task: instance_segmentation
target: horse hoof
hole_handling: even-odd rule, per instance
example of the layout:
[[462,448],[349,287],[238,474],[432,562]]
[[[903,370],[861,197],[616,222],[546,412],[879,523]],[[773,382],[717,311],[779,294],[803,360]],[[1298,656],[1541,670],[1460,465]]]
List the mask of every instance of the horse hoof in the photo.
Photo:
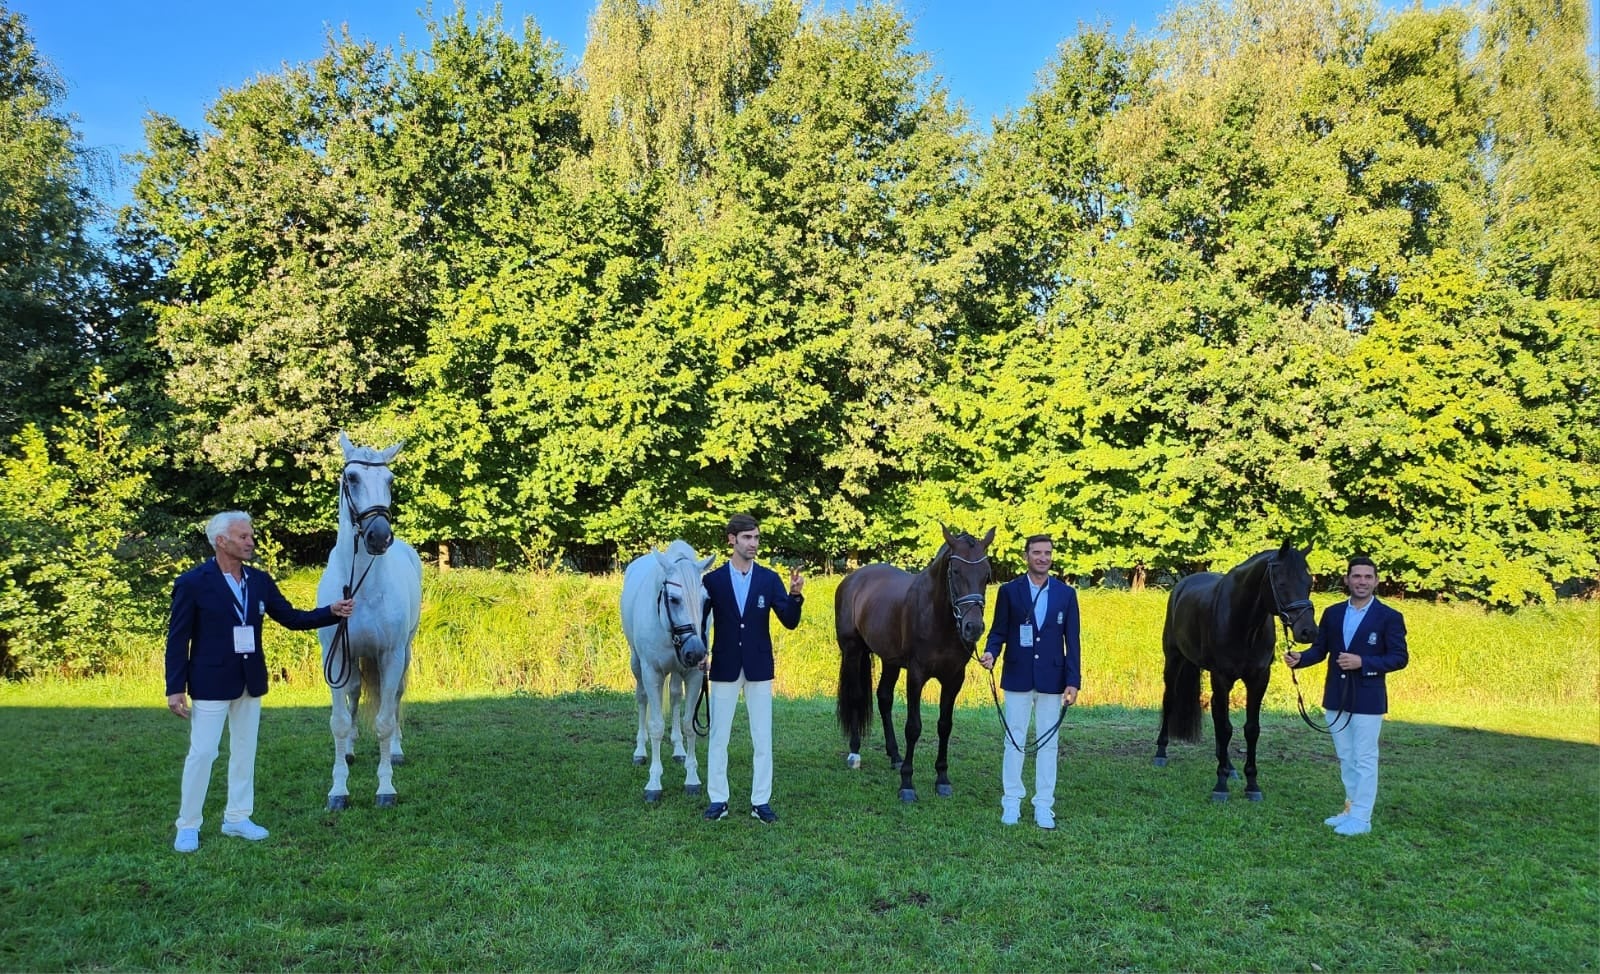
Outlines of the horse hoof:
[[676,764],[682,765],[686,763],[686,757],[683,755],[673,755],[672,759]]
[[936,785],[936,796],[947,798],[953,796],[953,786],[949,784],[940,784]]
[[632,764],[635,766],[643,766],[645,763],[645,757],[642,755],[635,755],[632,759]]
[[697,784],[686,784],[684,788],[684,795],[690,797],[695,797],[700,795],[702,791],[701,785]]
[[349,805],[349,799],[348,795],[342,795],[338,796],[332,796],[327,799],[326,810],[331,811],[338,811],[348,809]]
[[1153,760],[1153,766],[1158,767],[1166,767],[1168,762],[1167,756],[1156,756]]
[[397,794],[381,794],[376,797],[376,803],[377,807],[394,807],[397,803]]
[[656,790],[646,790],[644,793],[644,800],[648,803],[655,803],[661,801],[663,791],[658,789]]
[[1260,802],[1264,800],[1264,794],[1259,790],[1254,790],[1252,791],[1246,791],[1246,796],[1249,801],[1256,802]]
[[912,803],[917,801],[917,794],[914,788],[905,788],[900,790],[899,794],[900,800],[904,803]]
[[861,758],[859,754],[855,753],[849,753],[845,759],[845,765],[847,769],[855,770],[859,770],[861,766]]
[[1229,800],[1229,793],[1224,790],[1222,791],[1213,791],[1211,794],[1211,798],[1213,802],[1225,802]]

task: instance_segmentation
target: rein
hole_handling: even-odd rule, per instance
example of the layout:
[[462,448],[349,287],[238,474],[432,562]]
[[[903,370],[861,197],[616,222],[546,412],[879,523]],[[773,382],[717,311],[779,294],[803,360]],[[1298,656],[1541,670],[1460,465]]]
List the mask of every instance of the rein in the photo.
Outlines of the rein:
[[[340,480],[340,494],[349,513],[349,522],[353,528],[349,578],[343,588],[343,598],[350,599],[358,592],[379,556],[372,556],[358,581],[355,577],[355,560],[360,538],[369,520],[379,515],[391,519],[389,506],[374,504],[357,514],[342,469]],[[349,619],[343,617],[338,623],[323,665],[325,680],[330,687],[341,687],[349,680],[351,664],[349,648]],[[346,462],[344,471],[352,465],[388,467],[386,462],[351,460]]]
[[[1267,572],[1277,617],[1288,645],[1294,646],[1289,619],[1290,612],[1298,614],[1311,610],[1312,604],[1308,599],[1296,600],[1284,605],[1279,594],[1276,575],[1272,571],[1273,563],[1269,560]],[[1318,724],[1311,719],[1305,705],[1295,669],[1290,667],[1291,680],[1295,689],[1299,714],[1305,724],[1316,732],[1329,736],[1348,725],[1353,716],[1348,709],[1344,709],[1344,723],[1337,728]],[[1275,643],[1273,652],[1276,657],[1276,645],[1277,629],[1274,633]],[[1348,684],[1344,693],[1348,695],[1350,688]]]
[[[682,583],[668,580],[663,582],[662,590],[657,601],[666,618],[670,631],[674,652],[679,652],[688,636],[698,634],[696,629],[692,623],[674,624],[667,606],[665,588],[671,586],[686,590]],[[709,683],[708,674],[703,672],[700,692],[691,712],[691,729],[698,737],[709,737],[710,729],[709,704]],[[703,708],[706,716],[703,722],[700,716]],[[704,634],[700,633],[703,643]]]

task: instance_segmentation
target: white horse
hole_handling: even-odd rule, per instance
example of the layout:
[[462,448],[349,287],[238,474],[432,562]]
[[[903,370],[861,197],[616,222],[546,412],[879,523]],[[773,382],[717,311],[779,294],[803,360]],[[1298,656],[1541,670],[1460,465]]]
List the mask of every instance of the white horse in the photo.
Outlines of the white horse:
[[356,609],[346,624],[317,630],[323,647],[324,674],[332,694],[331,728],[335,747],[332,784],[326,805],[330,811],[349,807],[347,780],[356,736],[355,718],[364,686],[377,700],[375,723],[379,751],[377,805],[390,806],[398,800],[392,781],[392,765],[404,763],[399,724],[399,709],[421,611],[421,561],[413,547],[394,538],[390,516],[392,476],[388,466],[403,444],[396,444],[382,451],[356,446],[341,431],[340,442],[345,462],[340,476],[338,537],[318,587],[318,603],[325,604],[353,594]]
[[625,571],[621,600],[622,626],[631,650],[630,664],[635,680],[639,719],[634,764],[644,763],[648,727],[651,765],[644,799],[650,803],[662,797],[660,742],[668,719],[662,708],[663,687],[668,687],[673,759],[686,765],[685,795],[701,794],[694,742],[693,713],[705,676],[698,667],[708,654],[701,629],[706,596],[701,579],[714,558],[699,559],[691,545],[679,539],[662,551],[652,551],[632,561]]

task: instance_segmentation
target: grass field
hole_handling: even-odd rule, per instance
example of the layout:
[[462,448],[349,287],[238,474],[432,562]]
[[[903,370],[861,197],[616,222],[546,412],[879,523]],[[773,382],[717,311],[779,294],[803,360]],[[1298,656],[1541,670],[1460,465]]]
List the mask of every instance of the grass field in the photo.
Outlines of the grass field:
[[[336,815],[322,811],[333,753],[311,637],[277,632],[268,647],[278,677],[264,712],[256,816],[274,834],[257,846],[217,835],[226,760],[217,763],[200,853],[180,857],[170,847],[187,726],[161,709],[158,633],[148,659],[107,680],[0,686],[0,901],[6,905],[0,969],[411,970],[1594,970],[1600,962],[1600,725],[1592,603],[1507,615],[1405,602],[1414,663],[1391,680],[1395,704],[1384,733],[1383,778],[1373,835],[1341,840],[1319,822],[1339,804],[1338,773],[1328,742],[1299,723],[1288,681],[1278,672],[1262,737],[1263,803],[1211,803],[1211,743],[1175,746],[1171,767],[1151,768],[1159,684],[1160,593],[1084,592],[1086,694],[1064,729],[1057,832],[998,825],[999,728],[974,665],[951,743],[955,798],[932,798],[930,751],[919,751],[923,801],[904,806],[875,732],[863,770],[847,772],[832,711],[831,580],[809,583],[805,623],[779,645],[775,805],[783,820],[769,828],[744,817],[704,824],[672,765],[661,805],[643,804],[644,770],[631,764],[635,712],[615,614],[618,581],[457,573],[430,577],[397,809],[374,809],[370,732],[350,781],[356,807]],[[736,724],[730,772],[736,801],[749,783],[743,716]],[[311,575],[286,580],[292,599],[309,600]]]

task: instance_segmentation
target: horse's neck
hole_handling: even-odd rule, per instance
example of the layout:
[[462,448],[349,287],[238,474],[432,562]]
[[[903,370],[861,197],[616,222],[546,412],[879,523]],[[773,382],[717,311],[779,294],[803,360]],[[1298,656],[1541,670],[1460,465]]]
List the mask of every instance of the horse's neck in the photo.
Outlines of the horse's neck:
[[1229,605],[1234,618],[1252,624],[1271,614],[1273,602],[1268,575],[1270,560],[1263,556],[1257,556],[1248,560],[1232,573],[1225,575]]
[[949,550],[947,545],[939,553],[926,569],[921,573],[930,589],[930,597],[938,619],[947,619],[952,611],[949,593],[949,580],[948,576],[950,564]]

